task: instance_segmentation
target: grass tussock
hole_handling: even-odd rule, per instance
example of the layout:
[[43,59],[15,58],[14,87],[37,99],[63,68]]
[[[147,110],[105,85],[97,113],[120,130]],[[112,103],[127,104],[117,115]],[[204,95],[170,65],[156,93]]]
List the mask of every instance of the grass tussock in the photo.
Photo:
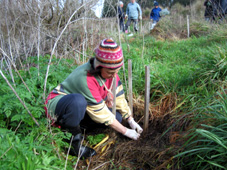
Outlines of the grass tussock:
[[213,101],[205,107],[201,107],[199,111],[203,112],[199,115],[202,117],[197,117],[196,121],[199,121],[199,126],[195,127],[191,130],[191,133],[187,135],[187,141],[184,145],[184,150],[174,157],[184,161],[184,167],[187,167],[191,169],[225,169],[227,166],[226,162],[227,154],[226,152],[227,148],[227,140],[226,136],[227,128],[227,104],[226,106],[227,95],[226,90],[222,89],[221,88],[221,92],[217,92],[216,96],[212,99]]

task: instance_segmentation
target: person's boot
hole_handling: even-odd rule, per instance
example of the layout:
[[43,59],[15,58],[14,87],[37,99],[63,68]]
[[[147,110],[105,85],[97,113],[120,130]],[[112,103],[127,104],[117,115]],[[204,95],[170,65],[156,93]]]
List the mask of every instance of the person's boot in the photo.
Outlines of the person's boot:
[[71,137],[71,140],[64,140],[69,143],[70,143],[72,139],[72,141],[71,148],[69,154],[73,156],[77,156],[83,158],[81,157],[85,158],[90,157],[96,155],[96,151],[91,148],[87,147],[81,145],[82,141],[82,134],[80,126],[72,127],[68,127],[64,126],[66,127],[62,127],[62,129],[72,134],[73,140]]
[[81,133],[79,133],[73,137],[72,142],[72,147],[70,151],[70,154],[76,156],[83,158],[86,158],[91,157],[95,155],[96,155],[96,151],[93,149],[86,146],[84,146],[80,143],[82,143],[82,138],[83,138]]

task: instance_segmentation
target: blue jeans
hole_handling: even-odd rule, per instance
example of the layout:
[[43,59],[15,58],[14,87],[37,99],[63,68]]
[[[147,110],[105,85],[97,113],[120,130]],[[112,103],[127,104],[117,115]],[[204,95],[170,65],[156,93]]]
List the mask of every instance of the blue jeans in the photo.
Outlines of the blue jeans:
[[[57,120],[56,124],[60,125],[63,129],[69,129],[76,128],[80,125],[83,128],[88,129],[103,128],[107,127],[103,124],[102,124],[94,122],[86,112],[87,102],[82,94],[68,94],[61,98],[57,104],[55,111],[56,116],[58,117]],[[120,113],[118,111],[116,114],[116,119],[120,122],[122,122],[122,117]]]

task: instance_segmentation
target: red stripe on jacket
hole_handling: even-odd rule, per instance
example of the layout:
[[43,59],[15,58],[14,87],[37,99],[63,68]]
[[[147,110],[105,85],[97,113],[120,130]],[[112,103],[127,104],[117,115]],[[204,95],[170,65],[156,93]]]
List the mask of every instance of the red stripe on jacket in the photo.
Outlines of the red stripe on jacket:
[[46,117],[51,120],[51,126],[55,126],[56,127],[61,128],[61,126],[57,125],[54,120],[48,113],[47,107],[46,106],[49,100],[53,99],[54,98],[59,95],[61,94],[52,93],[54,92],[52,91],[48,96],[45,102],[45,106],[44,106]]

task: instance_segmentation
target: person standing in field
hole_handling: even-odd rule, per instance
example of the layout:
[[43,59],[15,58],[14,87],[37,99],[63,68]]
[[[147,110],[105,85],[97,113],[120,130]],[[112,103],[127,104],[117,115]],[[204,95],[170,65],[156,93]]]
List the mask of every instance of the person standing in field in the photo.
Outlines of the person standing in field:
[[125,31],[124,26],[125,28],[124,24],[124,20],[125,16],[124,14],[123,7],[124,5],[122,1],[120,1],[118,7],[118,16],[120,29],[123,33]]
[[215,20],[214,15],[213,6],[211,0],[206,0],[204,3],[205,8],[206,6],[204,16],[206,21],[211,21],[212,19]]
[[[51,120],[53,125],[60,126],[62,130],[65,130],[73,134],[71,139],[72,143],[71,155],[78,155],[80,153],[81,157],[87,158],[96,154],[95,150],[86,146],[82,146],[82,136],[81,127],[87,129],[94,129],[98,127],[104,128],[109,126],[118,132],[131,139],[136,140],[139,138],[143,130],[134,120],[131,114],[131,111],[125,98],[123,86],[118,75],[118,73],[123,64],[124,60],[121,47],[112,39],[103,39],[95,51],[95,57],[91,58],[88,62],[78,67],[61,83],[49,94],[45,103],[46,116]],[[116,116],[112,113],[113,101],[113,95],[112,90],[114,77],[116,80]],[[121,124],[123,118],[126,120],[131,128],[127,128]]]
[[131,2],[127,5],[126,14],[126,18],[128,18],[125,29],[125,33],[128,33],[128,28],[131,24],[132,21],[134,24],[134,29],[136,33],[139,29],[138,28],[138,19],[142,20],[142,12],[141,8],[139,4],[134,1],[136,0],[131,0]]
[[161,15],[160,17],[160,13],[162,10],[159,6],[158,2],[154,2],[154,7],[151,11],[150,16],[151,22],[151,26],[150,30],[152,30],[160,19]]

